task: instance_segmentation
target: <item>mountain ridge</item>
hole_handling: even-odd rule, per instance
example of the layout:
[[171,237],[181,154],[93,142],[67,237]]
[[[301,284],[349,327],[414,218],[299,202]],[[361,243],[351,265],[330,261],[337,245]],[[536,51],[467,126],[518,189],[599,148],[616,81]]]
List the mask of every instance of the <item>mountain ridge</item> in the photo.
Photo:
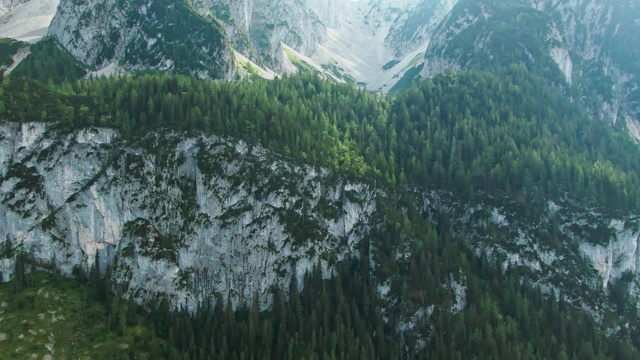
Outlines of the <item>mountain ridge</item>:
[[[190,321],[215,321],[207,315],[221,314],[232,343],[245,326],[250,339],[273,339],[274,354],[284,355],[289,343],[291,353],[309,355],[317,334],[305,326],[321,320],[312,309],[340,309],[323,327],[337,326],[335,337],[355,345],[357,332],[364,343],[348,353],[427,356],[431,354],[514,354],[548,358],[563,353],[582,358],[628,353],[627,341],[637,346],[640,329],[640,176],[637,144],[622,130],[623,120],[633,125],[634,92],[633,59],[622,65],[618,45],[602,46],[605,38],[616,36],[615,10],[603,1],[420,1],[386,2],[285,1],[272,8],[261,2],[204,1],[192,2],[130,2],[120,7],[113,1],[74,3],[63,0],[49,32],[55,35],[35,45],[2,42],[4,63],[17,46],[56,60],[72,63],[57,42],[102,74],[131,74],[127,76],[93,77],[68,73],[35,77],[39,56],[28,58],[0,83],[0,230],[0,269],[2,280],[24,277],[21,256],[30,256],[35,265],[78,278],[87,273],[106,280],[118,297],[128,298],[169,320],[159,328],[186,353],[230,346],[224,339],[193,340]],[[380,74],[378,91],[395,82],[393,96],[367,91],[366,74]],[[268,81],[258,77],[262,65],[288,73]],[[581,38],[579,28],[599,27],[592,37]],[[355,37],[366,32],[371,48]],[[294,329],[303,335],[293,338],[282,335]],[[567,313],[581,320],[567,326]],[[249,56],[234,55],[234,45]],[[262,324],[263,336],[256,335],[257,324]]]

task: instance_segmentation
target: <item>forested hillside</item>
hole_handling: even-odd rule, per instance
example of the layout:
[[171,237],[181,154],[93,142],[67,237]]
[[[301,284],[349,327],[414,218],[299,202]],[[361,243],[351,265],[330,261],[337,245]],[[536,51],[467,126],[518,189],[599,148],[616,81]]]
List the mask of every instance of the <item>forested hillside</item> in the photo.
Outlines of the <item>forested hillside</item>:
[[[515,66],[499,74],[475,72],[441,75],[388,98],[305,74],[267,81],[258,79],[236,83],[223,83],[155,73],[141,74],[129,77],[62,82],[58,85],[16,76],[4,78],[0,88],[0,116],[3,122],[49,121],[52,131],[64,133],[90,127],[115,127],[123,138],[122,146],[140,145],[166,159],[165,148],[154,148],[152,133],[172,132],[186,136],[211,133],[246,141],[251,145],[262,146],[290,162],[328,168],[333,174],[373,185],[383,193],[371,235],[361,244],[357,255],[339,262],[330,280],[317,268],[299,284],[294,281],[285,289],[274,288],[272,306],[261,310],[255,300],[233,310],[228,299],[218,297],[195,312],[169,308],[168,301],[146,304],[148,323],[177,350],[166,349],[168,358],[333,358],[350,359],[399,358],[408,356],[422,358],[639,358],[628,341],[636,340],[637,313],[603,309],[606,321],[596,321],[578,304],[566,301],[562,293],[544,293],[523,267],[511,267],[487,254],[478,254],[450,230],[446,221],[429,221],[413,203],[412,191],[445,190],[462,200],[508,196],[526,207],[525,198],[563,197],[615,213],[638,211],[638,150],[628,137],[592,119],[559,92]],[[15,173],[4,174],[3,181],[28,177],[29,169],[15,168]],[[107,311],[117,311],[108,307],[113,298],[101,293]],[[106,285],[120,297],[119,284]],[[104,287],[102,280],[94,279],[91,286]],[[455,284],[464,284],[465,290],[457,294]],[[201,171],[220,171],[201,164]],[[292,223],[291,227],[305,227],[305,223]]]
[[498,75],[480,72],[441,75],[414,86],[392,98],[381,98],[368,92],[322,80],[312,75],[303,75],[269,81],[257,79],[253,81],[228,84],[158,74],[74,82],[51,87],[26,78],[6,79],[2,85],[1,114],[4,120],[21,122],[38,120],[53,121],[64,129],[98,126],[117,128],[127,139],[137,139],[151,131],[163,128],[180,131],[200,131],[230,136],[262,144],[272,150],[313,165],[325,166],[359,178],[379,180],[402,187],[434,186],[454,189],[467,196],[478,191],[516,194],[528,189],[555,195],[562,193],[615,209],[637,209],[640,181],[638,177],[637,146],[623,133],[619,133],[594,120],[559,92],[519,67],[512,67]]

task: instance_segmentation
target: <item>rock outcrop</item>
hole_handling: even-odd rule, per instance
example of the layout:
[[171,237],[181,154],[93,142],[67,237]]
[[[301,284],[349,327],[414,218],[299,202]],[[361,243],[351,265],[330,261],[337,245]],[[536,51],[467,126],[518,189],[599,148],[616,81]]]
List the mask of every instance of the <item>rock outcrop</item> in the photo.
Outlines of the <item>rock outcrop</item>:
[[200,17],[185,0],[178,1],[156,0],[150,2],[136,1],[125,2],[92,0],[85,2],[62,0],[49,29],[49,35],[58,40],[74,57],[98,70],[112,66],[121,67],[128,71],[152,69],[169,71],[196,76],[200,78],[230,79],[233,73],[234,57],[226,36],[223,30],[217,22]]
[[[88,129],[65,135],[56,133],[41,123],[3,124],[0,128],[0,248],[21,249],[43,264],[52,264],[69,277],[80,268],[87,272],[94,264],[104,272],[109,265],[113,277],[126,286],[128,296],[143,302],[165,294],[176,305],[194,306],[200,302],[214,299],[216,294],[230,298],[235,304],[249,302],[255,292],[263,305],[269,304],[272,286],[288,284],[292,276],[301,277],[316,264],[321,264],[327,277],[336,261],[355,253],[359,243],[369,232],[376,206],[377,192],[366,185],[350,182],[321,169],[291,165],[259,147],[214,137],[187,137],[174,134],[153,135],[137,144],[129,144],[121,140],[116,132],[106,129]],[[3,259],[0,264],[3,280],[8,280],[13,270],[13,260]]]

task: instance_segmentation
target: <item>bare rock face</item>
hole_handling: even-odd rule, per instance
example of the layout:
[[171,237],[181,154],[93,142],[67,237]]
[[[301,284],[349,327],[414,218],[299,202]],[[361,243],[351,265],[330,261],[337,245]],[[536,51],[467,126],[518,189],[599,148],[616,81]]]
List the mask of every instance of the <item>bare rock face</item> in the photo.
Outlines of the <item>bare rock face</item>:
[[0,37],[11,38],[27,42],[35,42],[39,40],[47,34],[48,28],[56,12],[60,0],[0,0]]
[[234,67],[233,56],[227,39],[222,28],[217,23],[198,16],[185,1],[172,1],[158,0],[150,2],[136,1],[123,2],[95,0],[84,2],[62,0],[49,29],[49,35],[54,37],[75,57],[84,63],[99,70],[116,64],[128,71],[150,69],[163,70],[192,75],[202,78],[231,79]]
[[[237,304],[249,302],[255,292],[263,305],[269,304],[272,286],[288,284],[293,276],[302,284],[302,276],[319,263],[329,277],[333,263],[356,253],[358,245],[368,233],[376,207],[376,192],[367,186],[337,178],[325,170],[287,164],[262,148],[239,142],[232,143],[214,136],[189,138],[170,134],[149,137],[147,147],[124,147],[115,131],[104,129],[87,129],[67,135],[57,135],[41,123],[21,124],[5,124],[0,127],[0,208],[1,248],[20,248],[42,263],[50,263],[69,276],[78,268],[86,270],[95,265],[104,271],[109,265],[116,280],[125,285],[131,298],[142,301],[165,295],[176,305],[192,307],[219,294]],[[13,260],[0,256],[0,271],[5,281],[13,274]]]
[[289,0],[275,2],[263,0],[202,0],[193,2],[194,7],[203,15],[213,17],[222,23],[234,47],[252,60],[278,71],[282,70],[282,53],[281,42],[304,54],[309,54],[315,51],[317,45],[326,39],[326,27],[315,12],[309,10],[305,2]]
[[10,12],[15,9],[18,5],[23,4],[30,1],[31,0],[1,0],[0,3],[0,16],[4,15]]

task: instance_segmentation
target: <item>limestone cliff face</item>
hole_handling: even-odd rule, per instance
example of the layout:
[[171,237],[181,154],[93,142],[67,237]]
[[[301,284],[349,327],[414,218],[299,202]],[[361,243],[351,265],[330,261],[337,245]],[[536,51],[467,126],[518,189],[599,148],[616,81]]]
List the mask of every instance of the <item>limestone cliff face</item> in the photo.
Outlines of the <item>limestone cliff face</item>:
[[[376,190],[332,176],[328,171],[289,164],[260,148],[240,142],[232,143],[216,137],[187,137],[170,134],[151,136],[139,144],[127,144],[111,129],[87,129],[62,136],[41,123],[0,125],[0,243],[30,253],[40,263],[51,263],[69,276],[77,266],[86,270],[98,259],[100,269],[112,266],[114,278],[125,285],[129,296],[138,300],[149,300],[161,295],[168,295],[175,305],[193,306],[221,294],[236,303],[250,301],[255,291],[264,305],[269,303],[271,286],[287,284],[293,275],[301,277],[317,263],[321,264],[327,276],[337,261],[356,252],[357,245],[369,232],[372,216],[376,209]],[[0,264],[3,279],[7,281],[13,270],[13,259],[3,259]]]
[[509,199],[494,199],[463,204],[448,192],[421,192],[418,198],[426,214],[431,217],[443,216],[451,220],[454,231],[465,239],[470,246],[507,266],[525,268],[535,282],[545,291],[559,293],[599,316],[610,306],[607,294],[611,287],[624,283],[625,289],[634,299],[636,305],[640,304],[640,297],[637,290],[640,283],[640,217],[636,214],[618,215],[614,216],[595,209],[586,208],[566,199],[545,200],[532,196],[527,206]]
[[[599,0],[588,0],[552,1],[541,1],[538,6],[544,6],[546,10],[558,19],[558,25],[569,48],[580,60],[581,65],[577,69],[583,80],[580,86],[582,91],[592,96],[602,106],[594,106],[594,111],[601,119],[614,125],[620,122],[624,124],[627,117],[631,117],[636,122],[640,117],[640,98],[637,93],[640,86],[638,67],[640,63],[640,55],[628,46],[640,39],[637,17],[640,8],[636,2],[627,0],[614,2]],[[634,134],[630,127],[630,133]]]
[[31,0],[0,0],[0,16],[4,15],[10,12],[14,9],[20,4],[23,4]]
[[233,56],[223,29],[216,23],[198,16],[185,1],[175,1],[157,0],[150,2],[136,1],[120,2],[111,0],[78,2],[70,0],[63,0],[58,7],[58,11],[49,28],[49,35],[54,37],[75,57],[86,64],[100,69],[110,66],[118,66],[130,71],[148,69],[165,70],[192,75],[202,78],[231,79],[234,65]]
[[304,54],[311,54],[319,43],[323,42],[326,37],[326,26],[321,22],[316,13],[310,10],[305,2],[289,0],[275,2],[263,0],[201,0],[192,2],[196,9],[204,15],[209,15],[217,19],[224,24],[225,29],[235,47],[251,59],[263,64],[277,71],[282,71],[282,57],[283,51],[279,44],[283,43]]
[[[346,257],[357,256],[363,248],[374,252],[384,205],[396,201],[385,191],[345,179],[327,170],[292,164],[258,146],[211,136],[158,133],[132,143],[121,139],[114,130],[94,128],[61,134],[44,123],[0,124],[0,274],[5,282],[13,275],[16,252],[26,252],[39,263],[53,266],[68,276],[96,265],[104,274],[108,266],[114,279],[122,285],[127,296],[141,302],[167,296],[173,305],[194,309],[200,303],[214,300],[219,295],[237,304],[249,302],[256,293],[263,307],[270,304],[272,286],[287,286],[294,276],[301,285],[303,275],[319,263],[326,277],[331,276],[335,264]],[[471,248],[484,253],[505,266],[525,268],[528,278],[546,291],[560,292],[598,317],[613,307],[606,296],[610,288],[622,285],[633,298],[640,301],[640,219],[636,214],[609,215],[565,199],[544,200],[534,195],[528,201],[480,197],[472,202],[463,202],[450,192],[416,189],[415,206],[435,222],[446,217],[453,235],[463,238]],[[399,302],[392,288],[393,276],[374,279],[386,310],[402,314],[395,326],[404,331],[428,326],[435,304]],[[466,302],[466,281],[453,273],[449,284],[439,284],[452,294],[451,312],[459,312]],[[394,245],[389,256],[401,262],[411,257],[406,252],[413,239],[407,238]]]
[[386,39],[387,46],[394,50],[394,54],[397,58],[401,58],[405,55],[422,46],[428,46],[436,29],[447,16],[459,0],[440,0],[438,1],[423,1],[411,6],[406,7],[407,10],[399,13],[390,29]]

